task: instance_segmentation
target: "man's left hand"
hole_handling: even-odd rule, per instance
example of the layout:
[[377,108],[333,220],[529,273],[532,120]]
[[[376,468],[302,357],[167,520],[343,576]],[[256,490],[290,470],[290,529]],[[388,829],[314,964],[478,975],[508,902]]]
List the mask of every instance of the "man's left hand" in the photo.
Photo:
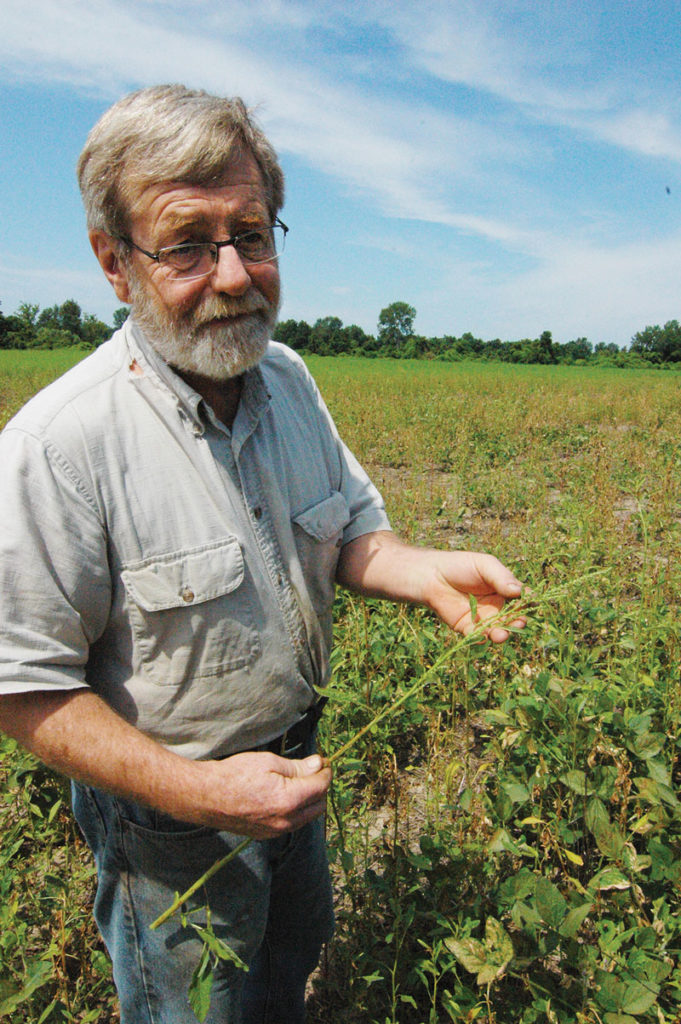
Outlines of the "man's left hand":
[[[343,547],[337,570],[337,582],[363,595],[423,604],[435,611],[446,624],[465,635],[473,631],[478,623],[499,614],[506,600],[520,597],[523,585],[495,556],[474,552],[451,552],[405,545],[390,531],[380,531],[358,537]],[[486,634],[493,642],[503,642],[509,637],[509,629],[522,628],[526,623],[522,617],[515,616],[507,622],[494,623]],[[471,606],[471,594],[475,599],[476,607],[474,623]]]

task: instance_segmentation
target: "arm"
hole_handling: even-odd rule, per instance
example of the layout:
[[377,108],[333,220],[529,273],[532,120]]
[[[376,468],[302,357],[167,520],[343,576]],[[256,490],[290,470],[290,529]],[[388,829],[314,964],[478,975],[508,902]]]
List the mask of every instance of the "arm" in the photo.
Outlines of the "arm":
[[217,761],[191,761],[169,751],[123,720],[88,688],[55,693],[33,692],[0,696],[0,727],[51,767],[75,779],[147,805],[185,821],[231,831],[258,839],[272,837],[298,828],[323,813],[331,774],[317,754],[301,761],[284,759],[268,753],[242,753]]
[[[479,620],[495,615],[501,610],[507,598],[519,597],[522,589],[520,581],[495,557],[487,554],[468,552],[449,552],[406,545],[388,530],[362,535],[342,548],[336,575],[338,583],[363,595],[422,604],[432,609],[450,627],[464,634],[475,628],[471,618],[469,594],[477,598],[477,616]],[[502,643],[509,635],[507,630],[497,625],[489,630],[489,639]],[[524,623],[523,619],[514,619],[509,625],[519,629]]]

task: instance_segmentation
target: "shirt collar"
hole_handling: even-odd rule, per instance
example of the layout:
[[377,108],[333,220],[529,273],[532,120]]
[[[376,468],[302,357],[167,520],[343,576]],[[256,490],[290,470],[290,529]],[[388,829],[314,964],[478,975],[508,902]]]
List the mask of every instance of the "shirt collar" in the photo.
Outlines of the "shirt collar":
[[[207,420],[218,426],[219,422],[200,394],[177,373],[170,366],[159,354],[148,340],[140,327],[130,315],[125,324],[127,339],[132,361],[140,357],[152,372],[174,395],[179,405],[194,423],[203,431]],[[242,392],[234,428],[240,427],[239,433],[244,437],[249,435],[255,428],[259,419],[270,400],[261,367],[258,365],[244,374]]]

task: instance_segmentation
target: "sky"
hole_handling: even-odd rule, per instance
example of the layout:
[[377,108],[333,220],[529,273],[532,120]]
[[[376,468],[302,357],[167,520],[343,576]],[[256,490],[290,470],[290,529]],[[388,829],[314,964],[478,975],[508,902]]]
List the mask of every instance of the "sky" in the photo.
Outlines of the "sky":
[[626,346],[639,329],[681,317],[681,8],[677,0],[342,0],[58,0],[2,0],[0,43],[0,305],[6,315],[25,301],[44,307],[72,298],[108,324],[119,304],[89,248],[74,167],[89,130],[109,105],[131,90],[173,80],[224,95],[240,95],[254,111],[278,152],[287,180],[287,196],[282,218],[291,227],[281,266],[283,286],[282,320],[334,316],[374,334],[380,311],[395,300],[416,308],[415,332],[429,336],[473,334],[486,340],[535,337],[548,329],[561,344],[578,337]]

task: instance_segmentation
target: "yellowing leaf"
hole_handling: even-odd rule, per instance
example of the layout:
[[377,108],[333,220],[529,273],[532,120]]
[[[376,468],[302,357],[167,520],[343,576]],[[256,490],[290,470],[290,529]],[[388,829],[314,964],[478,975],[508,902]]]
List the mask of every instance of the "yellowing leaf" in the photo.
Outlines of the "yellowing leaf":
[[459,940],[449,937],[444,940],[446,946],[456,957],[466,970],[472,973],[477,973],[483,969],[486,963],[486,952],[482,944],[477,940],[470,938]]
[[572,851],[565,849],[564,853],[567,859],[574,864],[581,866],[583,866],[584,862],[582,857]]

